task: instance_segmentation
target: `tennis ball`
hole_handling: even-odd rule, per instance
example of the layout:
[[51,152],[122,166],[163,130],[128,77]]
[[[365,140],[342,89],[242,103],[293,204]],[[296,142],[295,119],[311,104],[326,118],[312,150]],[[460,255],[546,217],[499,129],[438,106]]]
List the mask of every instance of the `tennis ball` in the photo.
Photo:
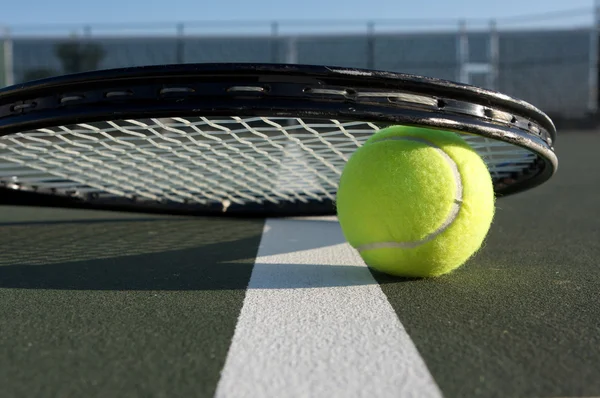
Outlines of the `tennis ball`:
[[485,163],[462,137],[452,132],[417,127],[393,126],[379,131],[354,152],[345,166],[340,179],[336,201],[338,219],[346,239],[359,253],[368,266],[380,272],[403,277],[432,277],[449,273],[462,265],[479,250],[491,226],[495,208],[495,198],[491,177]]

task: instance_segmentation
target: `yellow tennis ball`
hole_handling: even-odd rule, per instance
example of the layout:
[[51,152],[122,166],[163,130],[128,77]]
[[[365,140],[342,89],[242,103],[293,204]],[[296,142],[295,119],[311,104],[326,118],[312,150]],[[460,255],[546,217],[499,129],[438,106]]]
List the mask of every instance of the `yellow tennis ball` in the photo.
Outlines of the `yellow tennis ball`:
[[491,226],[495,208],[495,198],[491,177],[484,161],[461,136],[452,132],[415,127],[394,126],[382,130],[375,134],[350,157],[343,171],[339,184],[336,202],[338,218],[346,239],[360,254],[367,265],[375,270],[396,276],[409,277],[430,277],[449,273],[462,265],[479,250]]

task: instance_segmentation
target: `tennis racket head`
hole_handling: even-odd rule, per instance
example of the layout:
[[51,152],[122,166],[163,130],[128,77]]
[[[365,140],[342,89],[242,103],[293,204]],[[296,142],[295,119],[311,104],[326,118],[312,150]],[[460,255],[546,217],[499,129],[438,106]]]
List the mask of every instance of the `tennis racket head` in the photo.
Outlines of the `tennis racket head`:
[[203,214],[277,216],[334,214],[338,179],[349,156],[376,131],[390,125],[410,125],[455,131],[463,136],[487,163],[498,197],[524,191],[547,181],[558,168],[553,147],[557,132],[549,117],[529,103],[492,91],[448,81],[405,74],[335,67],[279,64],[190,64],[125,68],[63,76],[21,84],[0,90],[0,194],[27,204]]

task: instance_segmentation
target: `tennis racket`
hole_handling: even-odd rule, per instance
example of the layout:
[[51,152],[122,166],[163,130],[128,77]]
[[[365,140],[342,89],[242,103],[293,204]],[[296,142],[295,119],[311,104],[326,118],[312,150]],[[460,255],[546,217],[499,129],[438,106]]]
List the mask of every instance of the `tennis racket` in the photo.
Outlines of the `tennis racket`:
[[463,136],[487,163],[498,197],[524,191],[546,182],[557,170],[557,158],[553,149],[557,131],[550,118],[529,103],[477,87],[432,78],[388,72],[324,66],[273,64],[185,64],[114,69],[56,77],[17,85],[0,90],[0,197],[3,203],[11,203],[169,213],[263,216],[333,215],[338,181],[347,160],[376,130],[392,125],[410,125],[455,131]]

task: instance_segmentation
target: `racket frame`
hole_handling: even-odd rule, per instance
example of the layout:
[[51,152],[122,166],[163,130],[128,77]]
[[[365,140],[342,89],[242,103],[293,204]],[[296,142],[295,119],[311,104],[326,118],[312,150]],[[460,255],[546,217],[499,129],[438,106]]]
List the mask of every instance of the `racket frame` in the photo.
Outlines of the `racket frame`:
[[[556,128],[547,115],[529,103],[500,93],[469,85],[438,79],[406,74],[349,68],[307,65],[269,64],[229,64],[218,63],[149,66],[104,70],[56,77],[15,85],[0,90],[0,136],[57,126],[113,120],[179,117],[255,116],[320,119],[357,120],[384,126],[395,124],[426,127],[477,135],[525,148],[538,156],[531,171],[495,185],[496,195],[504,196],[531,189],[549,180],[558,168],[558,160],[554,152]],[[335,211],[330,200],[319,203],[300,203],[283,205],[263,204],[239,209],[239,213],[268,215],[331,214]],[[150,210],[157,206],[116,200],[108,205]],[[188,211],[186,206],[171,205],[167,208],[161,205],[159,211]],[[216,203],[214,208],[206,207],[199,209],[201,213],[223,212]],[[79,202],[73,198],[64,198],[70,207]]]

